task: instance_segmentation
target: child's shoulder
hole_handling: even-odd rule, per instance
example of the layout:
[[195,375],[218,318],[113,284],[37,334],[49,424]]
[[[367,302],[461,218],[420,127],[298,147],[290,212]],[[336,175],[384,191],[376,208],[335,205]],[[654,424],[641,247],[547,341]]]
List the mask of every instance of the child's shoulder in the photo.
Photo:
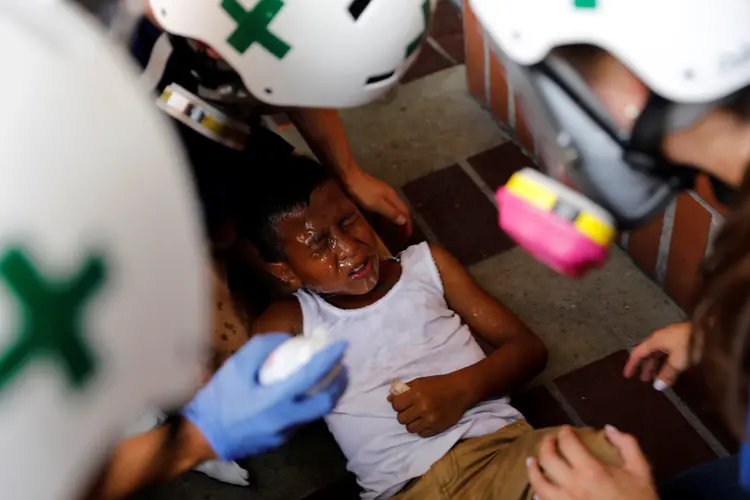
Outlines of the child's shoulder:
[[254,323],[252,328],[253,334],[260,333],[281,332],[296,335],[302,333],[303,315],[300,303],[296,298],[287,298],[272,303],[258,318]]
[[398,260],[402,262],[417,259],[423,258],[427,255],[431,255],[433,244],[425,241],[417,243],[410,246],[405,249],[398,254]]
[[400,262],[406,262],[412,260],[422,259],[429,256],[433,262],[439,267],[445,261],[453,258],[446,249],[435,243],[425,241],[417,244],[412,245],[404,250],[399,255]]

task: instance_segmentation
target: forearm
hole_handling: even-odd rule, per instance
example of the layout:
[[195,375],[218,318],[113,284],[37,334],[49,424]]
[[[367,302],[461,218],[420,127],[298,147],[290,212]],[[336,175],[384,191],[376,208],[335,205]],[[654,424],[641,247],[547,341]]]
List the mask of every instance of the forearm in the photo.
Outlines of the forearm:
[[505,343],[484,359],[455,373],[463,379],[462,383],[466,390],[466,404],[468,409],[480,402],[491,398],[504,396],[514,389],[523,385],[541,372],[544,368],[547,358],[546,348],[539,338],[530,333],[522,338]]
[[164,481],[180,475],[207,460],[215,458],[213,451],[195,426],[186,420],[180,422],[176,437],[170,436],[171,429],[165,426],[126,440],[118,445],[103,478],[90,498],[105,499],[116,499],[126,497],[148,485]]
[[353,158],[346,133],[338,111],[331,109],[297,108],[289,112],[290,117],[313,152],[324,165],[334,169],[344,182],[348,183],[352,175],[360,171]]

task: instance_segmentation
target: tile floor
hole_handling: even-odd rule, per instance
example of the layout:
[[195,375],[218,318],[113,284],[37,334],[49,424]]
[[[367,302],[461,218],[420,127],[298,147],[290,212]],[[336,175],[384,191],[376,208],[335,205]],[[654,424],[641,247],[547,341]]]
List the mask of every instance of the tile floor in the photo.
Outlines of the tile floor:
[[[620,374],[629,349],[655,329],[684,318],[682,311],[617,248],[607,266],[580,281],[569,281],[538,265],[497,228],[493,192],[518,168],[534,165],[467,93],[460,14],[452,2],[441,0],[428,46],[402,86],[382,101],[342,113],[354,154],[363,168],[397,187],[411,205],[417,226],[411,243],[425,239],[438,242],[455,254],[485,288],[513,309],[543,338],[550,350],[550,363],[543,374],[513,400],[534,426],[570,424],[600,426],[609,423],[636,435],[652,462],[657,479],[664,479],[693,465],[736,451],[737,445],[718,418],[699,375],[690,373],[674,390],[661,395],[642,383],[625,380]],[[143,498],[221,499],[357,499],[357,485],[345,469],[344,459],[321,423],[304,430],[285,449],[245,462],[253,472],[253,485],[247,488],[230,487],[192,473],[172,484],[145,493]],[[401,234],[374,218],[380,233],[394,251],[406,244]],[[304,151],[306,147],[293,127],[283,126],[282,134]]]

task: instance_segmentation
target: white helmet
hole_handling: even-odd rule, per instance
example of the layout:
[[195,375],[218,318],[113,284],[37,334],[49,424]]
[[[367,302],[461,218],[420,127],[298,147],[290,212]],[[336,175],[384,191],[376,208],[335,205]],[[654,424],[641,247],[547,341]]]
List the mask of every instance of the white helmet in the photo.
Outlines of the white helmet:
[[0,371],[0,449],[5,457],[0,473],[4,499],[78,499],[100,469],[113,444],[147,407],[179,407],[197,386],[208,325],[208,287],[200,224],[189,172],[162,116],[148,96],[138,92],[136,72],[92,20],[73,5],[45,0],[7,0],[0,3],[0,57],[13,72],[0,80],[3,109],[0,124]]
[[750,34],[746,28],[750,16],[750,3],[745,0],[662,0],[658,1],[646,0],[471,0],[471,4],[482,24],[492,39],[507,56],[518,64],[529,66],[540,62],[556,47],[575,44],[590,44],[603,49],[614,55],[654,91],[666,99],[677,102],[703,102],[715,100],[747,86],[750,81]]
[[247,89],[258,99],[273,105],[341,108],[361,105],[377,99],[398,83],[416,57],[425,38],[437,0],[149,0],[155,20],[169,33],[203,42],[212,48],[238,73]]

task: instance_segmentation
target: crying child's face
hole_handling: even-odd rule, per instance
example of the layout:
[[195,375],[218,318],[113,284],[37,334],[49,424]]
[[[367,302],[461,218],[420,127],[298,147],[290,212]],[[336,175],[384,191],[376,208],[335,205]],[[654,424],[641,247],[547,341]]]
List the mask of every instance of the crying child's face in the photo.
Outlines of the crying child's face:
[[287,260],[287,264],[296,276],[297,286],[307,288],[320,294],[335,295],[362,295],[372,290],[379,280],[379,263],[377,239],[373,230],[335,181],[327,181],[312,193],[308,207],[284,219],[277,224],[277,229]]

